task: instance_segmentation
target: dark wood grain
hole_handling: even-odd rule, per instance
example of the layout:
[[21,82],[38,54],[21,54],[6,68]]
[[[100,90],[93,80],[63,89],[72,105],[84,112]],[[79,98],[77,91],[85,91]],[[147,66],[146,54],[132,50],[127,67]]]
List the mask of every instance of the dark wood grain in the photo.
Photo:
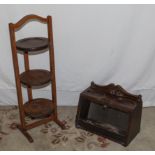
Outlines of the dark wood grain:
[[24,110],[26,115],[32,118],[43,118],[47,117],[51,115],[53,110],[52,111],[51,104],[52,101],[51,100],[42,98],[36,98],[38,99],[34,99],[25,103],[24,106]]
[[40,37],[29,37],[31,38],[26,38],[19,40],[16,42],[16,46],[17,50],[23,51],[27,51],[31,52],[34,51],[38,51],[43,50],[48,48],[48,38]]
[[34,69],[32,70],[28,70],[24,72],[20,75],[20,79],[21,83],[25,85],[30,87],[37,86],[41,86],[47,84],[51,81],[51,76],[49,71],[40,69]]
[[77,128],[81,128],[91,132],[108,138],[125,146],[126,146],[130,143],[140,130],[141,119],[142,107],[142,102],[141,95],[134,95],[129,93],[119,85],[111,84],[104,86],[96,85],[96,84],[92,82],[90,87],[89,87],[80,94],[79,102],[77,111],[76,120],[76,126]]

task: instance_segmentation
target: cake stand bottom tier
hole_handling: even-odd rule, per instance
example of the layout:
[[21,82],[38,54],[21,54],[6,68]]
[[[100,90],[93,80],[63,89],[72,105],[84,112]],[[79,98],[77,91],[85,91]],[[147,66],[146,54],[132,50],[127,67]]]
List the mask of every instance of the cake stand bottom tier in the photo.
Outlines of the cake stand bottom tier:
[[52,100],[40,98],[36,98],[38,99],[34,99],[25,103],[24,106],[25,115],[33,119],[35,119],[44,118],[49,116],[53,113],[52,106]]

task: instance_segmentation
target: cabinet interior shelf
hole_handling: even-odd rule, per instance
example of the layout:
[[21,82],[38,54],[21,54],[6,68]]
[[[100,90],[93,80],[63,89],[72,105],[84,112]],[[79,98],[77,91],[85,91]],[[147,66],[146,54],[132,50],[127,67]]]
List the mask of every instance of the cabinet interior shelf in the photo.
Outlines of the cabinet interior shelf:
[[93,120],[87,119],[89,120],[82,120],[85,122],[89,123],[90,125],[94,125],[94,124],[99,128],[103,129],[107,131],[107,130],[112,133],[115,134],[119,135],[120,136],[126,136],[127,132],[127,131],[116,126],[115,125],[104,122],[105,123],[101,122],[98,122]]

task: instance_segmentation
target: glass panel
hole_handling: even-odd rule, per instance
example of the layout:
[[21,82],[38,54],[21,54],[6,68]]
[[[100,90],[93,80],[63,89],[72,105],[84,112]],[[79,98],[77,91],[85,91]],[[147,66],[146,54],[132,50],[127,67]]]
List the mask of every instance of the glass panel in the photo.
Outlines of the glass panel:
[[91,121],[92,122],[94,121],[95,124],[105,128],[109,130],[113,130],[111,131],[115,132],[127,131],[128,127],[129,115],[123,112],[110,108],[105,107],[98,104],[96,104],[92,102],[91,102],[87,117],[87,119]]

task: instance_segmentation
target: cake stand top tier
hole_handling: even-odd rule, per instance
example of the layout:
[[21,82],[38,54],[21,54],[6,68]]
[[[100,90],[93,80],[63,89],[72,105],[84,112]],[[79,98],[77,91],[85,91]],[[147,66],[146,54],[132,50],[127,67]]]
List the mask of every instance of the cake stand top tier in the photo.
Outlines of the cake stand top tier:
[[48,38],[42,37],[31,37],[27,38],[21,39],[16,42],[16,46],[17,50],[24,51],[24,52],[39,51],[46,49],[47,49],[49,44],[48,43]]

